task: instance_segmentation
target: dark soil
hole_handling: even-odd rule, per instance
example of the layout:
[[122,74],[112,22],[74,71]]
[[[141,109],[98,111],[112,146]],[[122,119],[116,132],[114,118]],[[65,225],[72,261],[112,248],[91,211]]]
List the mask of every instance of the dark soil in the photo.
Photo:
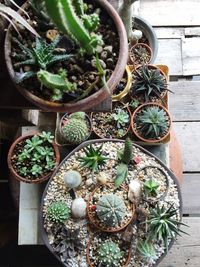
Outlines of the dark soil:
[[148,64],[150,62],[151,58],[151,53],[149,49],[144,45],[142,43],[138,43],[135,47],[131,49],[130,54],[131,59],[133,64],[134,64],[134,66],[142,65],[143,64]]

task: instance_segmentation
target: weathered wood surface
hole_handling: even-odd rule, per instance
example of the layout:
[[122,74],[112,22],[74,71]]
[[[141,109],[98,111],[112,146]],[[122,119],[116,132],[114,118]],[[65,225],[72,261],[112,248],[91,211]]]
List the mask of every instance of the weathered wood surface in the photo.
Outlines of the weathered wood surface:
[[184,28],[174,27],[173,28],[167,27],[154,27],[154,29],[158,38],[161,39],[179,39],[185,37],[185,32]]
[[141,4],[141,6],[140,15],[144,17],[146,19],[154,26],[195,26],[200,25],[200,18],[199,14],[200,6],[200,1],[198,0],[175,0],[177,1],[171,0],[150,0],[152,1],[146,0],[140,0]]
[[184,33],[185,31],[185,36],[200,36],[200,27],[188,27],[190,28],[185,28]]
[[200,218],[191,217],[184,217],[183,222],[187,224],[189,227],[184,227],[183,230],[187,232],[189,235],[182,235],[184,236],[178,238],[176,243],[173,246],[169,253],[166,257],[159,265],[159,267],[182,267],[186,266],[191,267],[199,267],[200,265]]
[[183,168],[184,172],[200,172],[200,121],[196,122],[174,122],[173,124],[174,130],[180,143],[182,149],[183,157]]
[[[175,93],[173,94],[169,93],[169,109],[172,115],[173,122],[174,121],[200,121],[200,82],[196,81],[180,81],[176,82],[170,82],[169,85],[169,89]],[[199,170],[200,172],[200,167]]]

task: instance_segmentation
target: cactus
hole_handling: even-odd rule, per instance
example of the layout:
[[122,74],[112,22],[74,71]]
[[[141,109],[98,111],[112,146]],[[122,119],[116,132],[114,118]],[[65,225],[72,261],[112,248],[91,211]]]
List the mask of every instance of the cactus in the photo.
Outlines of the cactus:
[[65,202],[59,201],[58,202],[54,202],[49,206],[47,211],[47,215],[50,221],[57,223],[62,223],[69,219],[70,215],[70,210],[68,206],[67,206]]
[[75,91],[77,87],[76,88],[76,84],[72,83],[67,80],[66,74],[67,73],[63,72],[59,74],[53,74],[45,70],[41,70],[37,73],[37,77],[41,84],[52,91],[52,96],[51,96],[53,101],[58,101],[62,100],[63,96],[64,93],[71,92]]
[[68,170],[64,175],[64,182],[67,187],[71,188],[75,188],[79,186],[81,184],[82,180],[81,174],[77,171],[73,170]]
[[77,116],[79,116],[82,114],[77,114],[73,115],[73,113],[69,118],[66,124],[62,129],[63,135],[66,141],[70,143],[71,144],[78,144],[84,141],[89,135],[89,131],[87,123],[85,119]]
[[130,138],[126,138],[125,143],[124,149],[121,160],[122,162],[128,165],[132,159],[133,155],[133,153],[132,142]]
[[121,221],[122,221],[126,214],[126,207],[123,200],[119,197],[113,194],[106,194],[108,195],[103,195],[99,200],[96,206],[97,208],[96,210],[98,218],[99,218],[102,223],[108,226],[112,227],[116,227],[120,226]]
[[84,51],[89,55],[91,55],[95,53],[97,46],[102,44],[102,35],[96,35],[93,31],[98,27],[99,23],[99,16],[96,14],[88,16],[84,14],[82,15],[79,14],[84,13],[84,5],[81,1],[77,1],[69,0],[44,0],[46,5],[47,11],[54,22],[59,29],[64,33],[70,36],[80,47]]
[[98,249],[97,254],[98,262],[100,263],[99,265],[110,267],[115,267],[120,265],[120,261],[122,258],[124,253],[121,251],[117,243],[116,243],[112,241],[105,241]]
[[156,252],[154,247],[152,243],[148,242],[147,241],[147,240],[143,241],[140,241],[137,246],[137,250],[139,253],[141,257],[145,262],[153,264],[156,259]]

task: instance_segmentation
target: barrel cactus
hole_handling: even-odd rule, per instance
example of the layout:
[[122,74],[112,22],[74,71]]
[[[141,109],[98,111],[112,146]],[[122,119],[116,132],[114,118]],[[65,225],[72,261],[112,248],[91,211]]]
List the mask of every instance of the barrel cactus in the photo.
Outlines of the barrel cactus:
[[113,267],[120,266],[120,260],[121,260],[123,256],[123,252],[120,250],[119,245],[112,241],[106,241],[100,246],[97,252],[98,262],[104,266]]
[[87,122],[84,115],[84,118],[76,116],[74,115],[76,114],[72,114],[69,118],[66,124],[67,125],[64,125],[62,129],[63,135],[63,136],[68,143],[73,144],[78,144],[84,141],[89,135],[89,131]]
[[120,197],[113,194],[108,194],[103,196],[99,199],[99,200],[96,206],[96,209],[97,215],[101,222],[106,225],[112,227],[119,227],[126,214],[126,207],[123,200]]
[[54,202],[48,207],[47,214],[47,215],[50,221],[57,223],[62,223],[69,219],[70,215],[70,210],[68,206],[67,206],[65,202],[61,201],[56,201],[58,202]]

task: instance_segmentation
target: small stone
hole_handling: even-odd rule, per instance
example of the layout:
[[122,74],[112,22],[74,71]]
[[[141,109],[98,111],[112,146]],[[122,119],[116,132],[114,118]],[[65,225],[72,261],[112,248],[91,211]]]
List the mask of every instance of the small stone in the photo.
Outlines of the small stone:
[[67,187],[71,188],[75,188],[79,186],[81,184],[82,180],[81,174],[77,171],[73,170],[71,170],[67,171],[64,175],[64,182]]
[[97,53],[101,53],[103,50],[102,46],[97,46],[96,51]]
[[87,207],[85,200],[82,198],[79,198],[75,199],[72,203],[72,216],[75,218],[82,218],[86,217],[86,205]]
[[105,185],[106,184],[108,180],[108,176],[107,173],[103,172],[99,172],[99,173],[96,178],[98,183],[102,185]]
[[25,66],[24,69],[25,72],[29,72],[31,70],[30,66]]
[[136,163],[134,164],[139,164],[141,161],[142,160],[140,156],[135,156],[133,159],[133,161]]
[[107,66],[108,67],[110,68],[113,67],[113,59],[112,58],[109,58],[106,60]]
[[108,56],[108,55],[107,51],[103,51],[101,54],[101,58],[104,60],[106,60]]
[[136,180],[132,180],[129,185],[128,198],[130,202],[134,203],[138,202],[139,197],[140,199],[141,193],[141,182],[140,184],[139,180],[135,179]]
[[90,178],[88,179],[87,179],[85,183],[87,187],[89,187],[93,184],[93,180]]
[[104,46],[104,51],[106,51],[110,53],[111,54],[113,50],[113,47],[111,46],[106,46],[105,48]]
[[54,29],[51,29],[46,32],[46,36],[49,40],[53,41],[58,35],[58,31]]

